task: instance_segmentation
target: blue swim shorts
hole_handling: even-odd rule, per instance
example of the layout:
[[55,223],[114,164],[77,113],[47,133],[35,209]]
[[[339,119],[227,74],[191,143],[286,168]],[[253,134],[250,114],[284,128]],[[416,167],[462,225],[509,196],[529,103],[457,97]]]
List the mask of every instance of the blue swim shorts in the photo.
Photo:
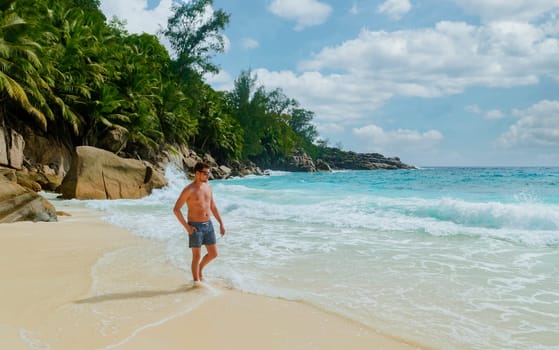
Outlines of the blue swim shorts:
[[191,234],[189,234],[189,247],[192,248],[194,247],[199,248],[203,245],[212,245],[216,244],[216,236],[214,230],[213,225],[211,221],[205,222],[188,222],[189,225],[195,227],[195,231]]

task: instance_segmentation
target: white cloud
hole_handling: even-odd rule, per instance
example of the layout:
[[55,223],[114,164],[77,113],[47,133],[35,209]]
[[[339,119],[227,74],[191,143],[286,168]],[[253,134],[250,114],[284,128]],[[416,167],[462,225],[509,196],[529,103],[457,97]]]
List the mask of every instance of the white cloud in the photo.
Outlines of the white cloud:
[[550,14],[559,10],[559,0],[532,0],[528,1],[524,0],[453,0],[469,13],[480,16],[482,18],[489,21],[494,20],[514,20],[529,21],[541,16]]
[[324,23],[330,15],[332,11],[331,6],[316,0],[273,0],[269,7],[268,6],[269,11],[280,17],[287,19],[296,21],[295,30],[301,30],[307,27],[318,25]]
[[497,144],[502,147],[507,148],[518,146],[535,146],[552,147],[556,149],[559,145],[559,101],[555,101],[543,100],[525,110],[514,110],[513,114],[521,119],[510,127],[509,130],[505,133],[497,140]]
[[400,18],[411,10],[412,6],[409,0],[388,0],[383,3],[377,8],[377,12],[385,14],[391,18],[396,20]]
[[349,13],[355,15],[359,13],[359,9],[356,3],[353,3],[352,7],[350,8]]
[[316,113],[315,121],[322,123],[333,123],[348,124],[363,119],[366,113],[376,109],[384,104],[392,95],[387,87],[372,84],[363,78],[345,75],[326,75],[313,71],[303,73],[298,75],[290,71],[273,72],[266,69],[257,69],[253,71],[258,77],[259,82],[269,89],[282,88],[288,96],[294,96],[304,107]]
[[299,65],[301,70],[318,70],[333,69],[353,75],[366,76],[372,81],[385,80],[393,83],[399,94],[415,96],[433,97],[458,93],[471,86],[506,87],[536,83],[538,75],[545,74],[550,76],[556,73],[556,58],[559,54],[559,41],[556,37],[546,36],[540,28],[528,24],[514,23],[495,23],[491,25],[478,27],[460,22],[440,22],[433,28],[389,32],[362,30],[356,39],[349,40],[335,47],[326,47],[309,59]]
[[559,34],[559,11],[556,11],[548,16],[547,21],[543,22],[541,26],[544,31],[549,35],[555,35]]
[[473,104],[475,105],[470,105],[465,107],[465,111],[476,114],[483,114],[486,119],[501,119],[507,116],[506,115],[506,114],[501,111],[497,109],[492,110],[484,111],[477,105]]
[[345,130],[344,127],[337,123],[324,123],[317,125],[317,131],[318,131],[320,135],[333,134],[340,134]]
[[[159,30],[166,27],[168,19],[172,14],[172,5],[175,0],[160,0],[159,4],[154,8],[147,10],[148,0],[129,0],[125,1],[101,0],[100,8],[107,18],[110,19],[115,16],[126,21],[126,28],[129,32],[139,34],[144,33],[153,34],[157,34]],[[165,38],[161,36],[160,41],[172,55],[173,53],[169,41]],[[228,52],[231,46],[230,40],[223,34],[224,44],[224,52]],[[213,8],[208,7],[205,15],[209,18],[213,12]]]
[[[415,30],[403,30],[390,32],[362,30],[357,38],[346,41],[336,46],[324,48],[299,65],[300,72],[259,69],[255,70],[261,83],[268,88],[282,88],[290,96],[294,96],[307,108],[314,111],[318,122],[327,123],[336,122],[348,125],[360,120],[365,120],[377,109],[394,96],[406,96],[430,98],[462,93],[466,88],[481,87],[509,87],[536,84],[541,76],[559,76],[557,69],[557,58],[559,54],[559,39],[546,33],[541,27],[520,22],[494,22],[486,25],[476,26],[460,22],[439,22],[435,27]],[[495,118],[499,116],[495,111],[486,116]]]
[[259,42],[254,39],[250,38],[244,38],[241,43],[242,47],[246,49],[254,49],[258,47],[259,47]]
[[223,70],[220,70],[220,72],[216,74],[210,73],[206,73],[204,76],[204,80],[213,86],[216,90],[220,90],[229,91],[233,89],[234,85],[233,79],[230,74]]
[[140,34],[144,32],[150,34],[156,34],[159,29],[166,27],[168,18],[172,15],[171,7],[174,0],[161,0],[158,6],[149,10],[147,8],[147,0],[129,0],[125,1],[101,0],[100,8],[107,18],[109,19],[115,16],[120,19],[124,19],[127,23],[126,28],[129,32]]
[[370,124],[359,128],[353,128],[352,133],[365,148],[364,151],[368,151],[398,153],[407,153],[411,150],[416,152],[422,150],[432,149],[443,139],[443,135],[438,130],[431,130],[424,132],[414,130],[400,129],[388,131],[374,124]]
[[476,114],[481,114],[482,112],[481,108],[477,105],[470,105],[465,107],[465,110],[468,112]]
[[230,52],[229,51],[231,48],[231,42],[227,36],[226,35],[222,35],[223,41],[223,43],[224,53]]
[[486,119],[501,119],[507,116],[501,111],[499,110],[491,110],[486,112],[485,113],[484,115]]

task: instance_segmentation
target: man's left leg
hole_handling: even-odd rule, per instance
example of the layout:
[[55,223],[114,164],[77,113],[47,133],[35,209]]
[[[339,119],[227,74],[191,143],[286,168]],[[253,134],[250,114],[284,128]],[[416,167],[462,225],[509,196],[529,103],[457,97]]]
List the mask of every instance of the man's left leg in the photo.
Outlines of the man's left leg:
[[199,271],[198,275],[201,281],[202,279],[203,281],[203,276],[202,271],[207,264],[218,256],[217,247],[216,243],[211,245],[206,245],[207,252],[202,259],[199,266]]

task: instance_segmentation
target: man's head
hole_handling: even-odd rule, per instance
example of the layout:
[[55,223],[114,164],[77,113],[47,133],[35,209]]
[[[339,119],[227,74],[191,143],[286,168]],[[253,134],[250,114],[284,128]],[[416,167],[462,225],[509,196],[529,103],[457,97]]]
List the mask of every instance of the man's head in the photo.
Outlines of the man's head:
[[210,174],[210,167],[207,163],[201,162],[197,162],[194,168],[195,172],[195,177],[201,181],[203,182],[207,182],[209,178]]

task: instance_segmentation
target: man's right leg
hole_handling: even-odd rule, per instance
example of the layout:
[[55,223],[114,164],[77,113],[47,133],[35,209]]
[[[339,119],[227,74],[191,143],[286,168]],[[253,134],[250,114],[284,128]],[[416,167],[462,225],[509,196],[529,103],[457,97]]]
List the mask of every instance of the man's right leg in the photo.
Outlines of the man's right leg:
[[192,261],[191,266],[192,276],[194,281],[198,281],[200,280],[199,273],[199,268],[201,253],[201,248],[191,247],[192,253]]

